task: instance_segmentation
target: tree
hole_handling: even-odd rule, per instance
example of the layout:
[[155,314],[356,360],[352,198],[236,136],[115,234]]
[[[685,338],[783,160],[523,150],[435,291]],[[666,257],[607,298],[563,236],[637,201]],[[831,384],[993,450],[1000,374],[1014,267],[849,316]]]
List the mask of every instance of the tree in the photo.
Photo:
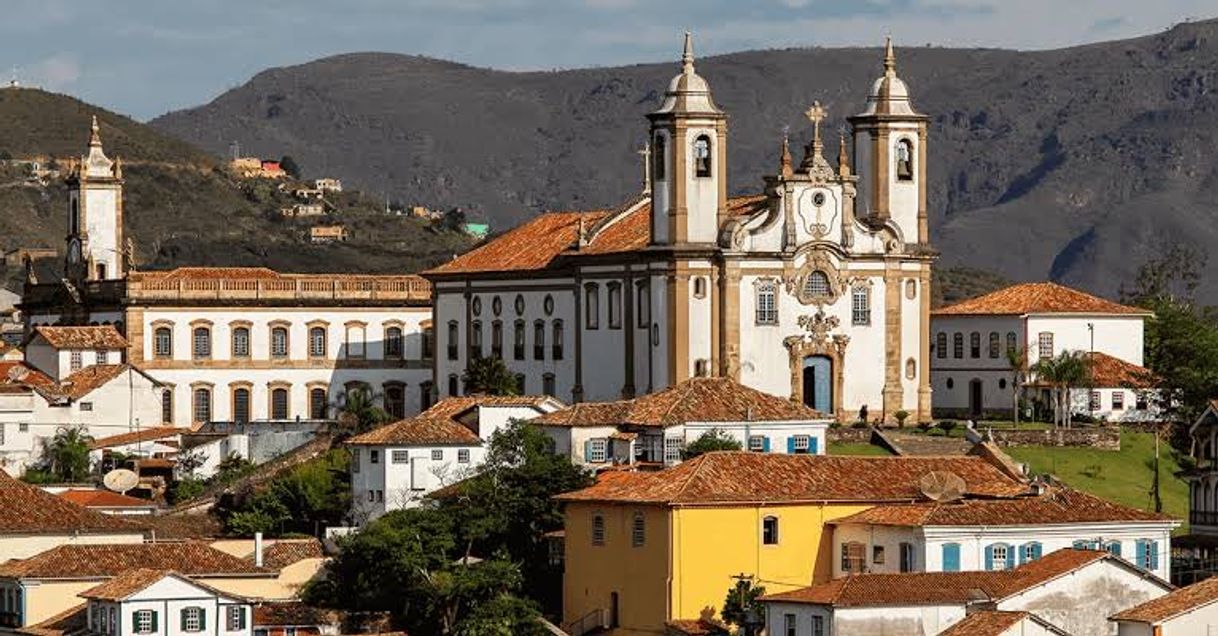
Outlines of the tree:
[[519,389],[516,377],[508,368],[502,359],[495,357],[478,357],[470,360],[462,377],[464,388],[466,394],[482,394],[498,396],[519,395]]
[[1006,348],[1006,358],[1011,374],[1011,383],[1013,412],[1013,420],[1015,427],[1018,427],[1020,419],[1020,397],[1022,392],[1023,384],[1028,372],[1028,364],[1027,347],[1016,347]]
[[301,175],[301,169],[294,158],[289,155],[284,155],[280,161],[280,166],[288,176],[294,179],[300,179]]
[[717,451],[737,451],[742,450],[742,444],[722,430],[717,428],[713,428],[682,449],[682,459],[688,460],[708,452]]
[[750,629],[750,623],[760,620],[764,620],[764,606],[756,599],[765,594],[765,587],[752,584],[752,577],[739,577],[735,585],[728,590],[721,613],[722,618],[727,622],[746,629],[744,633],[748,634]]
[[445,211],[441,219],[441,226],[446,230],[454,232],[460,232],[464,230],[464,226],[467,220],[467,216],[465,212],[459,208],[455,207]]
[[365,432],[390,422],[393,418],[388,412],[375,405],[375,398],[370,389],[360,386],[347,391],[343,396],[339,419],[340,425],[357,433]]
[[219,462],[216,473],[211,477],[211,482],[223,484],[232,482],[248,474],[253,470],[254,466],[250,461],[234,451],[229,453],[226,457]]
[[1071,419],[1072,389],[1085,383],[1089,376],[1089,359],[1079,352],[1063,351],[1058,356],[1038,361],[1032,368],[1038,380],[1052,386],[1055,412],[1055,425],[1069,427]]
[[351,455],[344,449],[333,449],[321,456],[284,470],[265,483],[220,496],[215,507],[215,513],[220,518],[229,534],[245,536],[258,532],[269,534],[302,533],[317,536],[323,527],[342,524],[351,507],[349,468]]
[[85,479],[89,473],[89,445],[94,439],[86,433],[82,427],[60,427],[51,440],[44,442],[49,472],[63,482],[77,482]]

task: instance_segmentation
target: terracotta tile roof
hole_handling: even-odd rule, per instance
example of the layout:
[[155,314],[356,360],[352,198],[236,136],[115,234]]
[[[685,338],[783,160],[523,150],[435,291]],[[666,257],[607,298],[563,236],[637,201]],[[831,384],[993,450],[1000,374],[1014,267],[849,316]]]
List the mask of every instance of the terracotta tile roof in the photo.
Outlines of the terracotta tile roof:
[[48,390],[56,387],[56,382],[43,372],[20,361],[0,361],[0,390],[7,388],[20,389],[23,393],[36,389]]
[[253,624],[255,628],[270,627],[305,627],[329,625],[338,622],[338,617],[332,612],[296,601],[289,602],[267,602],[257,605],[253,612]]
[[191,431],[187,428],[167,426],[159,426],[106,437],[94,440],[90,445],[92,450],[121,446],[129,444],[175,438]]
[[126,372],[130,367],[125,364],[109,364],[105,365],[93,365],[86,367],[64,378],[57,389],[59,394],[72,400],[78,400],[88,395]]
[[271,570],[255,567],[252,562],[226,553],[199,542],[168,542],[135,544],[77,544],[61,545],[23,560],[13,560],[0,564],[0,577],[47,579],[81,579],[114,577],[127,571],[138,568],[173,570],[187,576],[274,575]]
[[217,589],[206,584],[183,575],[173,570],[150,568],[138,568],[128,570],[109,580],[91,588],[79,594],[81,598],[109,601],[122,601],[166,577],[171,576],[187,582],[218,596],[235,599],[240,597]]
[[35,487],[19,481],[0,471],[0,535],[29,534],[76,533],[96,534],[101,533],[131,534],[139,535],[143,529],[129,521],[90,510]]
[[1116,357],[1100,352],[1088,352],[1091,362],[1092,384],[1097,387],[1106,388],[1149,388],[1157,385],[1157,377],[1149,370]]
[[142,516],[133,521],[148,531],[154,540],[163,540],[212,539],[223,535],[223,526],[216,517],[210,514],[158,514]]
[[1117,303],[1051,282],[1019,284],[933,311],[933,315],[941,316],[962,315],[1015,315],[1038,314],[1097,314],[1150,315],[1150,311]]
[[158,507],[156,503],[145,499],[141,499],[112,491],[99,489],[71,489],[58,493],[58,496],[73,503],[86,507],[109,508],[140,507]]
[[893,574],[861,574],[851,575],[813,586],[762,597],[763,601],[813,604],[840,607],[862,607],[966,604],[971,601],[1000,600],[1053,580],[1097,561],[1108,560],[1133,568],[1118,558],[1101,551],[1062,549],[1008,571],[928,572]]
[[46,340],[49,345],[58,349],[125,349],[128,341],[112,326],[104,326],[40,326],[35,328],[36,334]]
[[180,267],[170,270],[143,270],[131,273],[128,278],[133,281],[146,282],[243,280],[258,281],[274,280],[359,281],[414,279],[421,283],[426,283],[423,279],[416,275],[387,274],[383,275],[346,273],[297,273],[281,272],[263,267]]
[[729,633],[727,625],[716,619],[680,619],[666,622],[667,633],[671,635],[690,636],[711,636]]
[[1163,596],[1125,610],[1112,616],[1111,620],[1127,621],[1153,624],[1159,624],[1175,617],[1214,603],[1218,601],[1218,577],[1213,577],[1173,591]]
[[[264,567],[275,571],[307,559],[324,558],[323,548],[321,542],[315,538],[306,539],[280,539],[264,549],[263,558]],[[252,560],[252,554],[246,558]]]
[[1024,611],[1008,611],[986,610],[972,613],[942,632],[937,636],[1003,636],[1008,630],[1026,619],[1036,620],[1034,615]]
[[935,526],[997,526],[1096,523],[1123,521],[1172,521],[1172,517],[1117,504],[1068,487],[1052,486],[1043,495],[1004,499],[965,499],[951,502],[884,505],[874,507],[831,522],[837,524],[855,523],[877,525],[914,527]]
[[589,426],[622,425],[660,427],[679,425],[689,422],[740,422],[748,420],[760,422],[824,420],[827,416],[802,404],[753,389],[727,378],[692,378],[671,387],[630,400],[595,403],[580,403],[530,420],[536,425],[564,426]]
[[950,471],[964,479],[970,496],[1016,496],[1027,492],[1027,485],[1006,475],[991,463],[977,457],[868,457],[801,455],[719,451],[708,453],[669,469],[652,473],[622,473],[601,480],[591,487],[557,496],[559,501],[594,501],[648,503],[675,505],[703,505],[754,503],[843,501],[860,502],[923,501],[918,481],[931,471]]
[[476,407],[534,407],[540,409],[546,406],[561,407],[563,403],[549,396],[496,396],[479,395],[444,398],[419,415],[389,424],[351,438],[346,443],[354,445],[374,445],[397,444],[417,445],[433,443],[438,444],[480,444],[481,440],[477,434],[459,422],[458,418]]
[[0,392],[9,391],[36,392],[49,401],[68,400],[78,400],[111,381],[132,367],[125,364],[107,365],[93,365],[82,369],[57,382],[40,371],[20,362],[0,362]]
[[[558,265],[561,257],[569,256],[610,254],[637,251],[650,244],[650,199],[633,199],[613,209],[553,212],[542,214],[449,262],[423,273],[438,275],[483,272],[501,272],[542,270]],[[730,198],[727,203],[729,214],[751,214],[765,207],[766,195],[750,195]],[[588,244],[577,248],[581,223],[589,239]]]
[[36,624],[20,628],[14,628],[12,632],[31,636],[62,636],[66,634],[72,634],[83,633],[87,627],[87,603],[81,603],[46,619]]

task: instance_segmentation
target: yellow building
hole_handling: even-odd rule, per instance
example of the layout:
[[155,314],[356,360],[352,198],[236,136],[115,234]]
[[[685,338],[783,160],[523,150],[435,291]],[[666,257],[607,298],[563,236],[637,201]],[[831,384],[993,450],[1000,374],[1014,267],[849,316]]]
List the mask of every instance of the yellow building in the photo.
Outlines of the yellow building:
[[828,580],[832,574],[832,534],[826,523],[885,502],[911,502],[923,499],[918,480],[932,471],[949,471],[964,478],[969,496],[1004,496],[1026,491],[1026,483],[981,457],[854,457],[714,452],[657,473],[607,473],[592,487],[556,497],[565,504],[564,628],[578,636],[596,626],[608,626],[612,635],[665,634],[665,624],[678,619],[696,619],[717,614],[737,575],[749,576],[772,594]]

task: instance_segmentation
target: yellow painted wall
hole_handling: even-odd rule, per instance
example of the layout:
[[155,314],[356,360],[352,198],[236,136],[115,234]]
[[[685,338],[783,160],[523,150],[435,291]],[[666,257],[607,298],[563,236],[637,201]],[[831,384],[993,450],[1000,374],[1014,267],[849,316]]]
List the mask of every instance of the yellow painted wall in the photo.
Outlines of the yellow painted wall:
[[[794,505],[764,507],[678,508],[672,510],[674,546],[672,592],[673,602],[671,618],[697,618],[707,609],[718,613],[728,590],[736,581],[730,577],[740,574],[751,575],[770,593],[794,589],[829,580],[832,575],[832,533],[826,529],[825,522],[870,508],[866,505]],[[762,545],[762,523],[765,516],[777,516],[779,528],[777,545]]]
[[[566,507],[565,525],[564,624],[578,619],[597,609],[610,610],[612,593],[618,593],[619,629],[610,632],[615,636],[662,633],[667,614],[668,566],[668,510],[662,506],[604,505],[572,503]],[[592,543],[592,515],[598,512],[604,515],[606,524],[605,545],[596,547]],[[643,547],[632,546],[631,525],[635,512],[642,512],[645,520],[645,538]]]
[[85,602],[78,594],[98,585],[102,580],[92,580],[90,581],[71,581],[67,582],[55,581],[44,582],[39,585],[26,585],[25,592],[26,613],[24,619],[24,626],[29,626],[40,622]]

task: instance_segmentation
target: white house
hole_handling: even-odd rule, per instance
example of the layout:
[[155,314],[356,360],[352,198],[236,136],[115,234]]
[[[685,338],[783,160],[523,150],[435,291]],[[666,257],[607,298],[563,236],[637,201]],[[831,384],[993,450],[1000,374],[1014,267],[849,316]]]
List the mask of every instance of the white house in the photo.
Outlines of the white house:
[[1006,571],[1066,547],[1102,550],[1121,557],[1163,579],[1171,580],[1170,534],[1181,522],[1157,513],[1122,506],[1061,485],[1034,483],[1030,496],[1002,499],[961,499],[956,501],[907,503],[879,505],[831,522],[834,526],[834,576],[861,573],[984,571]]
[[369,392],[385,410],[401,418],[422,410],[432,403],[431,293],[428,281],[412,275],[289,274],[258,267],[182,267],[168,271],[136,271],[133,245],[125,236],[122,163],[106,157],[95,121],[87,154],[69,166],[67,216],[68,232],[64,279],[42,282],[28,274],[21,305],[27,333],[45,325],[110,325],[125,338],[126,359],[164,384],[156,421],[184,426],[211,421],[326,419],[347,393],[358,388]]
[[252,606],[248,601],[172,571],[141,568],[129,570],[110,580],[83,592],[79,596],[87,600],[85,612],[89,632],[101,636],[139,635],[144,636],[252,636]]
[[931,362],[935,413],[947,417],[1010,417],[1012,405],[1012,369],[1006,351],[1011,350],[1025,352],[1028,366],[1066,351],[1095,354],[1094,398],[1086,390],[1076,391],[1083,403],[1074,405],[1076,411],[1121,421],[1153,419],[1157,416],[1144,391],[1149,372],[1142,367],[1144,320],[1152,315],[1148,310],[1123,305],[1052,282],[1019,284],[933,311],[930,328],[933,339]]
[[[759,179],[754,195],[727,197],[728,116],[716,105],[708,81],[696,72],[692,43],[687,37],[680,72],[672,79],[658,108],[649,114],[649,153],[642,195],[603,210],[543,214],[424,275],[433,282],[437,346],[436,383],[450,395],[460,394],[459,378],[472,357],[497,356],[524,379],[525,391],[560,396],[571,401],[627,399],[676,385],[697,376],[726,377],[775,396],[789,397],[840,421],[852,420],[864,405],[872,417],[890,420],[903,409],[917,422],[930,419],[929,338],[931,249],[927,217],[928,117],[914,110],[907,85],[898,76],[891,44],[861,113],[849,118],[852,139],[840,138],[835,165],[826,158],[821,126],[828,115],[820,103],[811,104],[804,158],[796,164],[786,142],[774,151],[782,157],[775,173]],[[850,145],[859,174],[850,167]]]
[[1218,578],[1211,578],[1173,591],[1168,594],[1114,614],[1110,619],[1118,624],[1118,636],[1210,636],[1218,631]]
[[514,420],[528,420],[563,407],[561,403],[547,396],[529,396],[511,397],[479,396],[473,397],[446,398],[418,416],[393,423],[353,437],[347,441],[352,453],[352,479],[353,513],[359,521],[370,520],[392,510],[416,506],[427,494],[472,475],[483,461],[486,453],[485,443],[498,431]]
[[825,454],[827,429],[833,418],[801,403],[753,389],[731,379],[698,377],[688,379],[669,388],[628,400],[581,403],[532,419],[530,423],[540,428],[553,440],[555,452],[570,456],[573,462],[593,467],[636,463],[670,465],[680,462],[683,448],[706,434],[715,431],[734,439],[745,449],[758,452],[802,454]]
[[770,634],[820,634],[824,636],[850,636],[856,634],[902,634],[929,636],[940,633],[979,611],[1026,612],[1036,615],[1035,625],[1048,634],[1099,635],[1112,633],[1106,618],[1120,610],[1160,597],[1174,589],[1171,584],[1103,551],[1062,549],[1010,570],[987,572],[947,572],[888,574],[855,574],[813,586],[762,597]]

